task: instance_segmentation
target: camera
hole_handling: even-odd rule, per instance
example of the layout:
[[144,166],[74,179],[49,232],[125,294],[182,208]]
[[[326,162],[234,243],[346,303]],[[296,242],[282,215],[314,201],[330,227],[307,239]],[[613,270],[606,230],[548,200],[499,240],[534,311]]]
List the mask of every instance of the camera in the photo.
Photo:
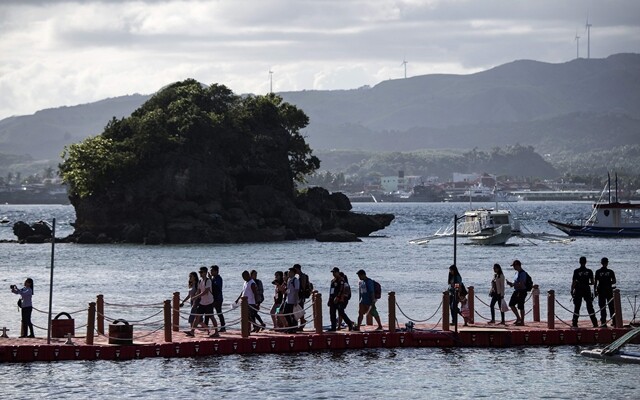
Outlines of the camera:
[[13,289],[17,287],[16,285],[13,284],[9,286],[11,287],[9,288]]

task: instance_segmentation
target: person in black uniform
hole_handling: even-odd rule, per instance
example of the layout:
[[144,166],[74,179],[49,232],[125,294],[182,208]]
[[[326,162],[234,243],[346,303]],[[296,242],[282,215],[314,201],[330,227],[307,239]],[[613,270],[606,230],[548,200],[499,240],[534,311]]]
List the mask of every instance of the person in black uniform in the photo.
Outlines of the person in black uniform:
[[571,292],[574,304],[574,312],[572,324],[573,327],[578,327],[578,318],[583,299],[586,304],[587,310],[594,327],[598,326],[592,301],[593,301],[593,297],[591,287],[594,283],[594,278],[593,271],[585,266],[587,262],[586,257],[583,256],[579,258],[580,267],[574,270],[572,281]]
[[611,318],[614,316],[613,289],[616,283],[616,278],[613,270],[608,269],[608,258],[605,257],[601,259],[602,267],[595,272],[595,288],[594,290],[595,294],[598,298],[598,304],[601,311],[601,327],[607,327],[606,320],[607,322],[607,317],[606,306],[608,305]]

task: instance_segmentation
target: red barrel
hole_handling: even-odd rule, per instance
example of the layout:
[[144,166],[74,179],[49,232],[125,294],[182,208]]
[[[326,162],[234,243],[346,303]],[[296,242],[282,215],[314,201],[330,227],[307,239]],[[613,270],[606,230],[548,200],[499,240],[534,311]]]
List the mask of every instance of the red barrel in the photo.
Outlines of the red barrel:
[[[75,322],[68,313],[62,312],[57,314],[51,322],[51,336],[54,338],[66,338],[69,333],[72,337],[75,336]],[[64,315],[68,319],[59,319],[59,317]]]
[[[109,325],[109,344],[128,345],[133,345],[133,325],[129,325],[127,321],[122,319],[118,319]],[[119,322],[123,323],[122,325],[118,324]]]

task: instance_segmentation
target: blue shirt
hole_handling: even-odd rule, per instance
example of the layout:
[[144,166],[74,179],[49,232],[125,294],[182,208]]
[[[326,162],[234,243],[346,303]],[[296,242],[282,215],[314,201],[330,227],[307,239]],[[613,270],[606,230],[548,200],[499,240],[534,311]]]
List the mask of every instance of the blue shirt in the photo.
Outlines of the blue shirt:
[[359,290],[360,304],[367,305],[372,305],[374,302],[374,286],[373,281],[369,278],[364,279],[359,282]]
[[213,285],[212,288],[214,300],[216,302],[222,302],[223,300],[223,291],[222,293],[223,285],[223,280],[221,276],[220,275],[216,275],[212,280]]

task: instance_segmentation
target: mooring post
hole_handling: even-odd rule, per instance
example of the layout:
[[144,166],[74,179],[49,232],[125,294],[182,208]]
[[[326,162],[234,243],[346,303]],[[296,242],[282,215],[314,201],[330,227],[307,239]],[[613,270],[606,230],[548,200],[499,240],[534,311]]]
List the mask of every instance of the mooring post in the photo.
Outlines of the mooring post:
[[313,305],[312,309],[313,309],[314,326],[316,334],[321,334],[323,331],[323,324],[322,311],[323,307],[322,300],[322,294],[314,290],[312,297]]
[[442,311],[442,330],[445,331],[449,331],[450,329],[449,319],[450,307],[449,300],[450,302],[449,296],[449,292],[444,290],[443,294]]
[[533,314],[533,321],[536,322],[540,322],[540,296],[539,285],[535,284],[534,283],[532,292]]
[[547,309],[548,307],[547,320],[547,325],[548,329],[555,329],[555,291],[553,290],[549,290],[548,292]]
[[613,318],[613,323],[615,328],[622,328],[623,326],[623,320],[621,303],[620,290],[618,289],[614,289],[614,308],[615,314]]
[[468,321],[470,324],[474,324],[474,286],[469,286],[468,289],[468,300],[467,298],[469,309],[469,314]]
[[173,323],[172,328],[174,332],[179,332],[179,328],[180,322],[179,320],[180,316],[180,292],[174,292],[173,295]]
[[388,292],[388,328],[390,333],[395,333],[396,329],[396,303],[395,292]]
[[172,329],[171,306],[171,300],[164,300],[164,330],[165,342],[172,342]]
[[95,320],[96,310],[96,303],[94,302],[89,303],[87,323],[86,342],[87,345],[93,345],[94,339]]
[[98,316],[97,317],[97,329],[100,334],[104,334],[104,296],[100,293],[97,297],[96,301],[97,311]]
[[248,300],[246,296],[241,298],[240,305],[241,327],[241,337],[246,338],[250,336],[250,330],[251,328],[249,318],[249,309]]

